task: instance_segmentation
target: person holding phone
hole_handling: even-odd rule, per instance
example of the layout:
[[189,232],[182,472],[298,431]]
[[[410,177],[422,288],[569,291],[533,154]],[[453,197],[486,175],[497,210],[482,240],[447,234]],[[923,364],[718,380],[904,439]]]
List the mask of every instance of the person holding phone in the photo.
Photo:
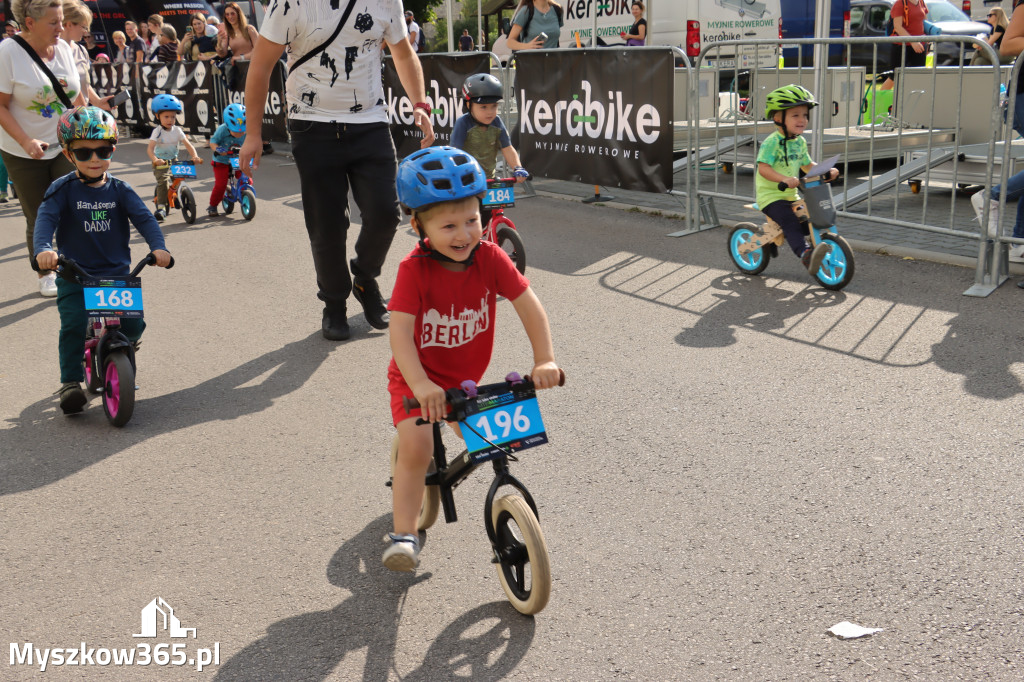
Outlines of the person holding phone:
[[83,90],[90,104],[108,111],[112,111],[111,96],[101,98],[92,86],[91,79],[91,61],[86,47],[81,44],[83,37],[89,33],[93,16],[91,10],[80,0],[63,0],[62,7],[64,20],[62,26],[61,39],[67,44],[74,54],[76,64]]
[[206,31],[208,24],[203,14],[195,13],[191,15],[190,25],[186,28],[186,33],[179,45],[178,50],[179,54],[183,60],[192,61],[209,61],[217,57],[217,38],[208,36]]
[[550,49],[559,48],[560,33],[564,16],[562,6],[549,0],[521,0],[512,21],[512,26],[507,39],[508,47],[513,50]]

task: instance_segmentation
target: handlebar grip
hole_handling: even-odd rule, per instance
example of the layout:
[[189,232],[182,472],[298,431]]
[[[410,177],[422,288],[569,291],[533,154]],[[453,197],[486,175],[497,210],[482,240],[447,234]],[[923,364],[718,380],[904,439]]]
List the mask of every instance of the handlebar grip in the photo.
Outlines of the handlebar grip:
[[781,182],[777,183],[777,186],[780,191],[783,191],[789,188],[788,184],[784,182]]
[[[560,387],[564,386],[566,378],[565,371],[561,368],[559,368],[559,377],[558,386]],[[528,374],[523,377],[527,381],[532,381],[532,380],[529,374]]]

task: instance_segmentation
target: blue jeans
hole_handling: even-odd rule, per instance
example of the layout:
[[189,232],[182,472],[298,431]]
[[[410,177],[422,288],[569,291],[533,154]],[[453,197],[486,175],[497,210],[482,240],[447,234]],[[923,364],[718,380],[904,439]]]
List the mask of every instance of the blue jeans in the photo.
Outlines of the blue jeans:
[[[1017,201],[1017,209],[1012,238],[1024,238],[1024,202],[1020,201],[1024,194],[1024,170],[1006,179],[1006,204]],[[1013,125],[1013,130],[1024,136],[1024,93],[1016,95]],[[996,185],[990,189],[990,199],[998,201],[1002,190],[1002,185]]]
[[[397,164],[395,148],[388,125],[384,123],[361,124],[329,123],[293,119],[288,121],[294,159],[299,172],[304,215],[317,277],[318,296],[330,311],[343,311],[352,289],[352,276],[361,281],[376,279],[379,275],[401,218],[396,190]],[[348,195],[350,189],[361,214],[362,226],[354,247],[355,255],[350,274],[346,251],[347,232],[350,222]]]

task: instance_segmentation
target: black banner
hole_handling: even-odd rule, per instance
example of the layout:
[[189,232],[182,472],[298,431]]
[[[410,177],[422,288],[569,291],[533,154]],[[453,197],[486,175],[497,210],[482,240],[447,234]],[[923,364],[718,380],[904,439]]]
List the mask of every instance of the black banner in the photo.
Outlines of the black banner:
[[540,176],[641,191],[664,192],[672,188],[672,169],[673,53],[669,50],[629,48],[623,50],[600,48],[536,52],[524,51],[517,53],[518,149],[525,168]]
[[187,134],[204,136],[212,134],[219,122],[214,101],[213,78],[209,62],[194,62],[190,61],[161,64],[143,64],[140,68],[140,105],[147,125],[156,125],[156,120],[150,109],[150,102],[157,94],[170,94],[179,98],[184,106],[184,115],[179,117],[179,124]]
[[[461,93],[463,83],[470,74],[488,72],[489,60],[486,53],[470,53],[465,55],[443,54],[425,54],[420,56],[427,93],[427,102],[432,108],[432,121],[437,145],[449,144],[451,134],[455,121],[467,111]],[[407,96],[400,82],[391,57],[386,57],[385,61],[384,86],[392,134],[399,160],[419,149],[423,135],[421,130],[413,124],[413,103]]]
[[[263,112],[262,137],[264,141],[287,141],[285,85],[286,76],[285,63],[279,60],[275,65],[270,76],[267,101]],[[225,105],[235,102],[246,106],[244,91],[249,61],[239,61],[233,66],[235,73],[232,77],[238,90],[228,90],[225,86],[226,98]]]

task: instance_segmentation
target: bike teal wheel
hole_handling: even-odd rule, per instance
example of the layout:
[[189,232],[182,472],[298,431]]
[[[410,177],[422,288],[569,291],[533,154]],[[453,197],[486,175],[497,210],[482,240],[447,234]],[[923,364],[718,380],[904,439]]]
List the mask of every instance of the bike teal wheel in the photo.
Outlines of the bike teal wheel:
[[252,220],[256,213],[256,198],[254,192],[250,188],[242,191],[242,195],[240,201],[240,206],[243,217],[248,221]]
[[234,202],[229,200],[225,198],[222,202],[222,205],[225,215],[231,214],[234,209]]
[[187,224],[194,224],[196,219],[196,202],[192,190],[186,186],[182,186],[179,192],[179,200],[183,217]]
[[135,398],[135,374],[128,356],[121,352],[114,352],[109,356],[105,365],[105,378],[103,396],[103,406],[105,414],[112,425],[118,427],[124,426],[130,419],[133,413]]
[[756,275],[764,271],[771,259],[767,249],[763,247],[744,253],[739,250],[741,246],[751,241],[757,234],[757,227],[753,223],[745,222],[736,225],[729,234],[728,243],[728,250],[730,257],[738,269],[742,272],[749,275]]
[[823,233],[820,241],[828,247],[828,252],[822,262],[822,266],[814,276],[818,283],[825,288],[831,290],[840,290],[852,281],[855,269],[853,252],[846,240],[842,237],[833,233]]

